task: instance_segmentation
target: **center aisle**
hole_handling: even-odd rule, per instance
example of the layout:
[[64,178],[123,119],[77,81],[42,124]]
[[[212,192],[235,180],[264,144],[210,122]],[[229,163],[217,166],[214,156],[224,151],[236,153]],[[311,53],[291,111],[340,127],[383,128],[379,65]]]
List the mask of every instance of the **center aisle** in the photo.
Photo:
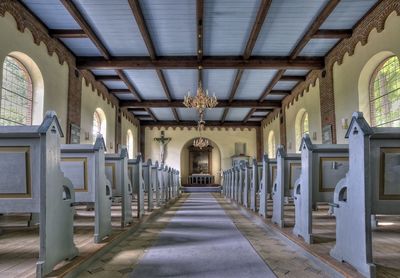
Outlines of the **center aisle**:
[[171,220],[167,227],[161,232],[158,240],[147,252],[135,267],[129,277],[277,277],[259,256],[248,241],[237,229],[235,225],[215,199],[210,193],[196,193],[190,195]]

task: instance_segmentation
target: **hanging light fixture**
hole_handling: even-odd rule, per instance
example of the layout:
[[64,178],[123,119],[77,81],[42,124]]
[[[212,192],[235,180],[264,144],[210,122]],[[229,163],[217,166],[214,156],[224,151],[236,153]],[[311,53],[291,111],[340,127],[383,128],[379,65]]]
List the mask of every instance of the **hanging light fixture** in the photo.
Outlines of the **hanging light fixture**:
[[204,130],[205,126],[205,121],[203,120],[204,114],[204,112],[200,113],[200,121],[199,119],[197,128],[199,133],[199,137],[193,140],[193,146],[198,148],[201,149],[202,149],[208,146],[209,144],[209,143],[208,139],[204,138],[202,135],[202,131]]
[[188,108],[196,108],[200,115],[201,114],[208,108],[215,108],[218,103],[215,93],[212,97],[209,96],[208,91],[208,90],[205,91],[203,90],[201,82],[199,82],[196,95],[192,97],[191,94],[190,89],[187,94],[184,98],[183,104]]

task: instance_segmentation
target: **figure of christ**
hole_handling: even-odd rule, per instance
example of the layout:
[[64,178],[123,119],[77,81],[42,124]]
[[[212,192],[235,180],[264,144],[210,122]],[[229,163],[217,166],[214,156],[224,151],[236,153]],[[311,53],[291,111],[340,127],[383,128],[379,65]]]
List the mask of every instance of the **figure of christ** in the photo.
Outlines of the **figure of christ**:
[[161,131],[161,136],[157,138],[154,138],[154,142],[155,141],[159,143],[160,151],[160,157],[161,163],[165,163],[166,146],[171,140],[171,138],[169,138],[165,137],[164,131]]

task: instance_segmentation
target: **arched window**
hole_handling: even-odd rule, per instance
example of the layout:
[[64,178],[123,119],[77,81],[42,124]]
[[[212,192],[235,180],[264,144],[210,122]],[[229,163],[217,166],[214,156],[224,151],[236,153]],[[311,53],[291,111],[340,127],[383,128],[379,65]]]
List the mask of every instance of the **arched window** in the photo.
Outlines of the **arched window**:
[[301,119],[300,125],[301,135],[303,135],[307,133],[309,133],[309,129],[308,114],[307,112],[304,112]]
[[372,126],[400,127],[400,67],[399,60],[396,56],[392,56],[381,63],[376,70],[375,74],[372,77],[370,87],[370,108],[371,122]]
[[99,108],[97,108],[93,116],[93,127],[92,132],[93,138],[93,142],[95,142],[96,138],[99,133],[103,135],[104,141],[106,141],[106,120],[104,112]]
[[2,86],[0,94],[0,125],[32,125],[33,94],[33,86],[31,77],[23,64],[16,59],[10,56],[6,56],[3,65],[3,73]]
[[295,121],[296,142],[296,151],[298,151],[299,150],[303,135],[307,133],[309,133],[309,117],[308,112],[304,109],[300,109],[300,110],[297,114]]
[[134,151],[133,147],[133,143],[134,139],[133,138],[133,134],[131,130],[130,129],[127,131],[126,142],[127,148],[129,156],[129,158],[133,158]]
[[276,153],[276,147],[275,136],[273,131],[270,131],[268,138],[268,158],[275,158]]

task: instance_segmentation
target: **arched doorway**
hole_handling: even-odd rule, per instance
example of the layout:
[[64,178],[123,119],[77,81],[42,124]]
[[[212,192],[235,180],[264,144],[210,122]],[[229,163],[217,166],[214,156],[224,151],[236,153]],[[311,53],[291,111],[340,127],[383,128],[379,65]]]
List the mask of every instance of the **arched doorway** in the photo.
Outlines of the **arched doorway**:
[[[184,144],[181,150],[180,156],[181,178],[181,184],[184,185],[188,184],[188,177],[194,173],[200,172],[203,170],[204,174],[208,174],[212,176],[214,180],[214,184],[221,184],[221,154],[220,149],[216,143],[209,139],[208,139],[210,147],[208,150],[204,149],[205,156],[201,156],[204,160],[206,159],[209,165],[202,165],[198,168],[196,164],[193,168],[193,156],[191,160],[191,152],[193,152],[193,138]],[[210,152],[209,159],[204,158],[206,157],[208,151]],[[204,170],[209,168],[209,173],[204,173],[208,171]]]

